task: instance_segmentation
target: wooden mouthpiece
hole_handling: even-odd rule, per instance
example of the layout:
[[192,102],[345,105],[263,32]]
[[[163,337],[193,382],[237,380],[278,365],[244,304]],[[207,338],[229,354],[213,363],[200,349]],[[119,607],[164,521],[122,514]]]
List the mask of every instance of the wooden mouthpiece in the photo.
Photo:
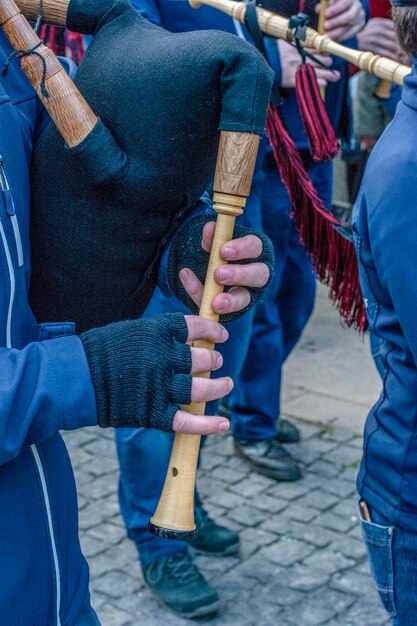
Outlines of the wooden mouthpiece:
[[[29,50],[37,46],[35,54],[31,54],[21,57],[21,63],[22,69],[38,95],[68,146],[75,147],[91,132],[97,122],[97,118],[53,52],[42,43],[13,0],[3,0],[0,4],[0,25],[15,50]],[[48,97],[42,91],[43,78]]]
[[[221,132],[214,184],[214,208],[218,214],[199,316],[218,322],[219,316],[213,310],[211,306],[214,297],[223,291],[223,286],[218,284],[214,278],[215,270],[226,262],[220,258],[220,249],[223,244],[232,239],[236,217],[242,213],[250,190],[260,137],[252,134],[227,131]],[[154,515],[148,525],[149,532],[165,538],[191,540],[197,533],[194,518],[194,502],[196,474],[201,439],[198,435],[176,434],[161,497]],[[196,415],[205,415],[205,403],[194,403],[182,408]],[[213,349],[214,345],[204,341],[196,341],[193,346]],[[198,376],[210,378],[210,371]]]

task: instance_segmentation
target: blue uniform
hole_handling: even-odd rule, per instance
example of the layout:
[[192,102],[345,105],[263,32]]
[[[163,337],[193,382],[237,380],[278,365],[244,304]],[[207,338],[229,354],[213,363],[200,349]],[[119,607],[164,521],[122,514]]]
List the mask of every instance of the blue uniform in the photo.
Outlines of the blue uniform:
[[[29,307],[27,297],[30,272],[29,225],[29,169],[33,143],[48,119],[33,90],[21,72],[19,60],[13,60],[7,75],[0,84],[0,350],[0,623],[9,626],[50,626],[63,624],[73,626],[88,599],[88,566],[81,553],[77,533],[78,519],[76,494],[72,469],[65,446],[58,431],[62,429],[72,429],[97,423],[95,395],[82,343],[73,333],[72,325],[38,326]],[[4,63],[11,49],[2,32],[0,38],[0,67]],[[57,335],[60,338],[39,342]]]
[[[275,251],[274,279],[263,300],[255,309],[229,326],[229,341],[219,348],[225,358],[221,374],[232,376],[236,384],[231,402],[233,411],[232,422],[233,433],[236,438],[261,439],[277,434],[277,418],[279,414],[281,365],[297,341],[313,308],[315,291],[315,281],[310,258],[299,241],[293,222],[289,216],[289,197],[274,164],[268,154],[268,141],[263,139],[261,146],[251,192],[241,223],[254,228],[262,229],[273,240]],[[171,435],[125,429],[115,433],[121,469],[119,497],[122,512],[130,537],[135,541],[142,561],[148,561],[186,549],[186,544],[153,537],[146,532],[147,521],[154,511],[160,495],[172,442]],[[194,11],[185,0],[131,0],[132,5],[144,16],[154,23],[174,32],[190,31],[200,29],[216,29],[236,34],[236,26],[230,17],[207,6]],[[286,99],[283,110],[286,124],[303,156],[323,201],[330,207],[332,170],[331,163],[314,164],[308,154],[308,142],[303,130],[295,94]],[[339,126],[346,97],[345,92],[348,64],[336,59],[333,66],[343,74],[340,83],[329,84],[326,93],[326,105],[334,128]],[[168,300],[157,290],[145,314],[150,315],[184,309],[177,300]],[[279,83],[282,70],[275,39],[266,39],[270,60]],[[151,459],[145,460],[151,449],[158,450],[158,457],[153,451]],[[242,32],[249,39],[246,29],[242,25]],[[368,2],[364,0],[363,5],[368,11]],[[148,477],[150,467],[154,469]]]
[[401,100],[393,120],[387,128],[370,156],[353,215],[353,226],[362,287],[370,328],[376,339],[377,350],[373,355],[382,375],[383,388],[380,396],[367,417],[364,438],[364,452],[357,485],[360,495],[370,508],[372,523],[361,520],[373,572],[383,604],[397,626],[413,626],[417,610],[417,449],[416,443],[417,417],[417,328],[415,311],[417,307],[416,265],[417,199],[415,189],[417,130],[417,59],[414,57],[412,74],[405,79]]

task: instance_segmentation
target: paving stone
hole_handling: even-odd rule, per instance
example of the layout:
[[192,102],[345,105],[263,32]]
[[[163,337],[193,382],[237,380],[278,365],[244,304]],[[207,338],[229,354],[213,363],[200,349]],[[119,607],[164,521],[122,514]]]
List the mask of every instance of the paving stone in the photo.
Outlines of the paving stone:
[[282,538],[277,542],[267,547],[262,549],[260,553],[267,559],[282,566],[287,566],[304,559],[313,552],[313,547],[303,542],[289,538]]
[[[307,565],[299,565],[291,569],[289,576],[289,587],[294,590],[308,592],[316,590],[327,584],[331,576],[318,568]],[[326,597],[326,604],[328,603]]]
[[304,564],[323,571],[330,575],[352,567],[355,565],[355,560],[347,558],[343,555],[328,548],[316,552],[304,560]]
[[363,595],[371,597],[374,593],[374,587],[370,577],[364,575],[356,570],[350,570],[343,573],[337,573],[334,575],[330,584],[331,588],[348,593],[359,595]]
[[324,460],[321,458],[315,462],[309,467],[310,471],[315,473],[324,478],[333,478],[338,476],[340,469],[332,463]]
[[244,530],[240,535],[241,544],[242,546],[248,541],[255,543],[256,546],[266,546],[276,541],[276,535],[267,531],[266,531],[261,528],[257,527]]
[[310,485],[306,484],[304,480],[301,480],[294,483],[293,482],[283,483],[275,483],[268,489],[267,493],[270,495],[275,496],[289,500],[293,500],[297,499],[306,494],[310,491]]
[[343,467],[352,467],[357,468],[361,459],[362,453],[355,447],[346,446],[341,446],[331,452],[327,453],[326,457],[326,461],[339,465]]
[[327,491],[336,495],[340,498],[346,498],[356,493],[356,489],[355,484],[338,478],[337,478],[323,482],[322,487],[324,491]]
[[250,477],[248,477],[235,484],[230,486],[230,490],[237,493],[242,496],[246,498],[251,498],[260,494],[266,489],[266,485],[252,481]]
[[290,623],[298,626],[301,624],[304,626],[320,626],[329,622],[336,614],[334,609],[321,603],[311,601],[307,600],[294,607],[289,615],[288,612],[284,613],[284,618],[290,619]]
[[89,529],[88,535],[97,539],[104,541],[108,544],[115,545],[120,543],[126,536],[125,529],[111,523],[103,523],[95,527]]
[[280,513],[287,508],[288,504],[288,500],[281,499],[275,496],[271,496],[264,493],[262,493],[251,498],[251,505],[261,510],[267,511],[269,513],[273,513],[275,514]]
[[114,570],[104,574],[98,581],[101,593],[106,594],[110,598],[117,599],[125,595],[136,593],[140,588],[140,583],[135,579],[128,575],[126,572]]
[[265,520],[265,513],[253,507],[252,507],[245,504],[229,510],[228,518],[232,519],[246,526],[255,526]]
[[292,505],[288,510],[288,514],[290,515],[292,519],[302,522],[309,522],[318,516],[318,511],[308,506],[304,506],[303,502],[297,502]]
[[212,470],[210,474],[212,477],[224,482],[228,485],[232,485],[241,481],[244,476],[244,472],[238,472],[235,470],[221,465]]
[[129,626],[132,624],[131,620],[131,616],[125,611],[113,606],[112,604],[108,603],[101,607],[99,616],[102,626]]
[[344,517],[347,517],[355,521],[357,520],[356,514],[357,512],[355,499],[351,498],[349,499],[343,500],[333,507],[332,512],[337,515]]
[[224,489],[222,489],[216,493],[213,499],[215,504],[219,506],[223,507],[227,509],[234,509],[238,507],[244,506],[246,503],[245,499],[241,496],[237,494]]
[[[336,495],[328,493],[322,490],[316,490],[310,492],[303,498],[302,503],[305,506],[309,506],[320,511],[324,511],[330,508],[339,502],[339,499]],[[320,517],[322,520],[323,514]]]
[[346,533],[348,531],[358,522],[350,516],[343,516],[337,515],[332,511],[326,511],[320,516],[319,521],[322,526],[329,528],[338,532]]

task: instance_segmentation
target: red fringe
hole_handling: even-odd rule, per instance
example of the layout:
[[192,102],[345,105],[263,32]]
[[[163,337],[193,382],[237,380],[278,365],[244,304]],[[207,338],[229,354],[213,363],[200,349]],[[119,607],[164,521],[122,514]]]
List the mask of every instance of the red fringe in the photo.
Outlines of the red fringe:
[[337,153],[339,148],[336,136],[333,128],[330,122],[321,96],[315,72],[313,66],[307,63],[303,63],[297,67],[295,82],[296,95],[305,132],[307,136],[312,157],[316,161],[331,160]]
[[319,280],[330,288],[330,296],[334,304],[339,308],[342,317],[349,328],[352,324],[361,331],[365,331],[367,327],[366,312],[360,288],[358,265],[353,244],[335,229],[339,224],[338,220],[329,212],[318,195],[306,171],[297,149],[284,127],[277,109],[270,104],[266,127],[280,175],[289,193],[291,205],[291,214],[298,230],[300,239],[312,257],[313,268]]

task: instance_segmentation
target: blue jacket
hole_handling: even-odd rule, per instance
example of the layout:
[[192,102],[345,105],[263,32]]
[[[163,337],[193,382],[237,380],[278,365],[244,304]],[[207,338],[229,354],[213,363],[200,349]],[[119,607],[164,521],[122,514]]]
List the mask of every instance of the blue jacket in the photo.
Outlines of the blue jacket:
[[385,131],[370,157],[354,211],[353,226],[360,269],[361,283],[371,329],[376,339],[375,359],[383,375],[383,387],[380,397],[369,413],[365,427],[364,454],[358,480],[359,492],[369,505],[395,525],[417,533],[417,282],[416,278],[417,258],[417,198],[415,185],[417,133],[417,60],[414,58],[412,74],[406,78],[400,102],[393,120]]
[[[191,8],[187,0],[130,0],[133,7],[145,17],[154,23],[173,32],[180,32],[204,29],[214,29],[237,34],[236,27],[231,17],[213,8],[204,6],[197,10]],[[326,109],[333,127],[338,131],[342,123],[342,117],[344,106],[347,101],[347,90],[348,64],[344,61],[334,57],[332,68],[338,70],[341,74],[341,79],[335,83],[329,83],[326,89]],[[292,93],[287,97],[283,106],[283,113],[286,124],[291,136],[299,149],[308,150],[308,142],[304,131],[294,89]],[[281,78],[281,68],[279,55],[275,39],[266,37],[265,42],[271,65],[275,72],[277,82],[280,84]],[[369,18],[369,7],[368,0],[361,0],[363,6]],[[357,47],[356,38],[343,43],[351,47]],[[242,33],[250,40],[247,30],[242,25]],[[348,119],[344,120],[347,132]]]
[[[88,586],[88,567],[81,553],[77,533],[77,504],[73,474],[66,449],[58,430],[97,424],[94,390],[81,341],[75,336],[65,336],[73,331],[71,325],[38,326],[28,305],[27,294],[30,273],[29,226],[29,168],[33,143],[38,132],[48,120],[32,89],[19,69],[20,62],[14,59],[5,78],[0,81],[0,381],[0,623],[5,626],[72,626],[84,602]],[[1,32],[0,37],[0,68],[12,50]],[[47,339],[56,335],[64,335],[56,339],[40,342],[39,337]]]

